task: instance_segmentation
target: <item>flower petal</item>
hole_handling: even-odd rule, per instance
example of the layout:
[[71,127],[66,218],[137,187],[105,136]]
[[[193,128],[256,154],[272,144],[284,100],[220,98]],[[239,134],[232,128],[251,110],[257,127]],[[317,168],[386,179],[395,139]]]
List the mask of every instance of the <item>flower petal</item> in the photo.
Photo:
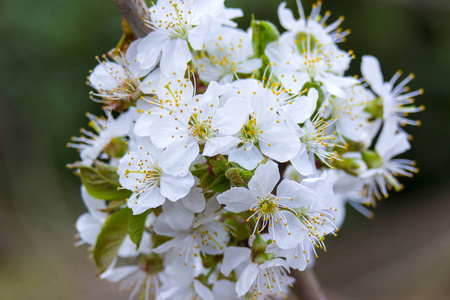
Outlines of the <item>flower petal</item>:
[[239,213],[250,209],[250,207],[258,201],[256,195],[251,191],[245,188],[241,187],[235,187],[217,196],[217,201],[221,204],[226,205],[225,208],[227,210],[235,213]]
[[267,163],[259,166],[256,170],[252,178],[248,184],[249,189],[254,192],[257,196],[261,197],[265,197],[271,194],[272,190],[280,179],[279,169],[277,164],[269,160]]
[[234,269],[239,265],[247,261],[250,261],[251,254],[251,250],[249,248],[243,247],[237,247],[231,246],[233,247],[229,247],[225,250],[223,259],[222,264],[220,269],[221,273],[225,275],[226,276],[230,276],[229,275],[233,269]]
[[167,198],[171,201],[176,201],[181,198],[186,196],[189,192],[195,181],[194,178],[189,171],[186,176],[174,176],[169,174],[163,173],[160,180],[160,186],[161,194]]
[[163,49],[161,58],[160,67],[162,73],[167,76],[177,75],[179,76],[183,76],[187,68],[187,64],[191,59],[191,54],[186,40],[178,38],[170,41]]

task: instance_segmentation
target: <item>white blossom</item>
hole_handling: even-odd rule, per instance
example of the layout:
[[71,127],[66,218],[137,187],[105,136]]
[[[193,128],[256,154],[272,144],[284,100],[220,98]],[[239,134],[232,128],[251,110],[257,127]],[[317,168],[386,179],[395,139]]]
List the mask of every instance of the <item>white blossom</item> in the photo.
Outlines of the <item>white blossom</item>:
[[189,47],[195,50],[201,50],[210,33],[210,29],[223,24],[231,25],[228,17],[233,18],[239,16],[238,11],[227,12],[223,4],[224,0],[159,0],[156,4],[150,7],[150,20],[146,20],[148,26],[154,30],[144,38],[139,46],[137,59],[140,63],[142,67],[148,67],[157,63],[160,57],[160,65],[162,73],[168,76],[174,74],[183,76],[187,63],[191,60],[192,56]]
[[363,56],[361,68],[362,73],[372,89],[382,100],[382,107],[383,117],[385,120],[392,119],[400,125],[421,125],[420,121],[407,118],[409,114],[421,111],[425,109],[424,105],[418,106],[414,106],[414,97],[422,94],[423,90],[421,89],[411,92],[408,86],[405,86],[415,77],[412,73],[396,86],[394,85],[403,72],[398,71],[389,82],[384,82],[383,75],[378,61],[374,56]]
[[221,83],[225,83],[232,82],[236,73],[249,74],[262,67],[261,59],[257,58],[251,58],[254,54],[250,35],[242,30],[228,27],[220,27],[207,40],[204,48],[199,55],[195,57],[194,61],[198,68],[200,79],[207,82],[214,81]]
[[150,208],[158,207],[164,203],[166,198],[172,201],[176,201],[188,194],[194,182],[194,178],[190,172],[183,176],[173,176],[163,171],[160,165],[160,161],[163,151],[156,149],[148,139],[139,139],[135,148],[130,150],[120,161],[118,172],[120,176],[120,182],[123,187],[134,192],[127,201],[128,206],[132,209],[134,214],[140,214]]

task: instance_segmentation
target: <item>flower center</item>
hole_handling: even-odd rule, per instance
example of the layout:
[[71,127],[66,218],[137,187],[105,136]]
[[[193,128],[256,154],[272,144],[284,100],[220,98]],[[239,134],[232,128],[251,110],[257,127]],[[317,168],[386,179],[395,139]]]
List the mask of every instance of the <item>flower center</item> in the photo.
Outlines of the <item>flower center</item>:
[[272,195],[270,195],[264,198],[260,198],[260,200],[258,203],[258,208],[263,215],[272,215],[280,210],[279,206],[276,200],[276,197]]
[[[126,175],[132,173],[145,175],[139,181],[140,184],[148,184],[149,186],[158,185],[159,187],[160,178],[162,174],[162,170],[159,166],[155,165],[147,170],[132,170],[126,169],[125,174]],[[138,163],[138,167],[143,167],[143,162]]]
[[188,128],[191,132],[193,136],[199,140],[203,141],[209,138],[214,136],[214,130],[211,125],[211,117],[208,118],[208,120],[199,121],[198,119],[198,115],[199,114],[195,113],[191,116],[189,123],[188,121],[189,126]]
[[250,119],[247,124],[244,125],[241,129],[238,134],[239,137],[244,143],[248,142],[252,142],[257,139],[258,139],[260,129],[259,128],[256,121],[253,117],[250,117]]

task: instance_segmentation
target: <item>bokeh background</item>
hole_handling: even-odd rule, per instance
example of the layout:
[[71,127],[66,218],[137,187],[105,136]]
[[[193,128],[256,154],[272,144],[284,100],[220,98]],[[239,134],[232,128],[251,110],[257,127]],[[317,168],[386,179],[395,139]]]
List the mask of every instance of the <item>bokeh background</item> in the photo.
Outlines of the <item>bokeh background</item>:
[[[77,152],[64,146],[72,135],[78,135],[78,129],[86,125],[85,111],[100,114],[100,107],[88,99],[89,88],[85,84],[88,71],[96,65],[95,56],[103,54],[114,47],[121,35],[121,16],[109,0],[85,0],[69,1],[1,0],[0,5],[0,294],[0,299],[126,299],[128,294],[117,292],[117,286],[96,279],[96,270],[85,247],[74,247],[75,221],[85,210],[79,195],[79,181],[64,165],[77,160]],[[403,180],[405,190],[380,203],[373,221],[366,219],[350,208],[339,237],[328,239],[328,253],[321,255],[315,267],[315,271],[329,299],[450,299],[450,224],[448,214],[450,210],[450,153],[449,148],[450,126],[450,0],[324,0],[324,8],[332,11],[334,18],[345,15],[344,27],[353,30],[346,43],[340,44],[343,49],[354,50],[358,58],[352,62],[350,74],[359,74],[360,56],[371,53],[380,59],[385,78],[389,78],[399,69],[417,74],[411,85],[412,89],[424,88],[426,93],[417,100],[428,108],[418,116],[424,124],[419,128],[408,127],[407,131],[414,135],[413,148],[405,156],[416,160],[422,171],[414,178]],[[276,10],[281,0],[225,0],[228,7],[242,7],[246,16],[238,21],[241,28],[248,28],[251,12],[258,19],[267,19],[278,25]],[[313,1],[304,0],[307,13]],[[295,0],[288,0],[289,6],[295,9]]]

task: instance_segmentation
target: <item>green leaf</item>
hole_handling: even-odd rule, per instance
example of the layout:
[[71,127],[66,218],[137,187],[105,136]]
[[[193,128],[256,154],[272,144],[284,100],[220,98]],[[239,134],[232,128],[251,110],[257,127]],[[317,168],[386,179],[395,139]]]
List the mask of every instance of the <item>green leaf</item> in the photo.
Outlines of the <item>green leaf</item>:
[[95,245],[93,253],[94,260],[98,269],[103,273],[108,268],[117,255],[118,251],[124,240],[127,234],[131,215],[131,210],[128,208],[123,208],[113,213],[106,221],[102,228]]
[[253,175],[252,171],[245,170],[241,168],[237,167],[235,167],[228,169],[225,173],[226,177],[232,181],[239,186],[246,186],[252,177]]
[[216,176],[218,176],[225,173],[229,167],[228,162],[228,160],[224,158],[225,157],[221,155],[214,159],[210,160],[209,163],[211,164],[213,172]]
[[77,168],[79,171],[78,175],[80,176],[83,184],[90,195],[98,199],[105,200],[111,200],[115,199],[128,198],[132,193],[131,191],[124,189],[117,190],[120,185],[119,180],[119,176],[116,171],[116,168],[101,162],[95,162],[96,169],[85,165],[77,164],[70,165],[69,168]]
[[145,223],[150,212],[150,210],[147,211],[138,215],[131,215],[128,231],[130,238],[136,245],[136,250],[139,248],[145,228]]
[[206,191],[214,182],[216,177],[208,172],[204,174],[203,177],[200,178],[200,187],[202,187],[202,189]]
[[207,190],[210,190],[215,192],[220,193],[224,192],[230,188],[230,181],[224,174],[218,176]]
[[99,161],[95,161],[94,164],[98,173],[102,176],[104,177],[112,183],[118,186],[120,185],[119,178],[119,176],[117,172],[117,168],[103,162]]
[[242,222],[242,219],[238,218],[237,220],[236,215],[231,215],[226,219],[225,223],[230,226],[234,229],[233,239],[237,241],[241,241],[248,240],[251,234],[250,223],[248,222]]
[[124,198],[120,199],[115,199],[107,202],[107,208],[100,210],[103,212],[111,212],[116,210],[122,206],[122,205],[126,204],[126,199]]
[[265,49],[268,44],[275,41],[279,39],[279,32],[275,25],[267,21],[260,21],[256,20],[252,16],[251,28],[252,26],[252,38],[254,53],[256,57],[263,57]]
[[196,164],[198,165],[194,165],[194,167],[191,171],[192,175],[196,176],[197,178],[201,178],[205,175],[204,174],[208,173],[208,165],[204,164]]

